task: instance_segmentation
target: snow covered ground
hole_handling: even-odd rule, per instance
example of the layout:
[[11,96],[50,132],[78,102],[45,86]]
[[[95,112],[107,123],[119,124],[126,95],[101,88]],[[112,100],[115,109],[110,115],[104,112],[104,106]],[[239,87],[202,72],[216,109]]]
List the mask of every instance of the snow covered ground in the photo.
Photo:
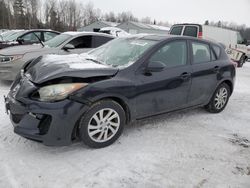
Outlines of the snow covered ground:
[[233,95],[225,111],[220,114],[210,114],[202,109],[190,110],[168,114],[137,122],[128,126],[119,140],[111,146],[103,149],[90,149],[79,143],[66,147],[47,147],[41,144],[26,139],[14,134],[8,117],[4,112],[4,107],[2,96],[8,92],[9,82],[0,82],[0,187],[7,188],[11,187],[38,188],[91,187],[95,188],[105,187],[109,188],[128,187],[150,188],[159,187],[240,187],[250,188],[250,65],[249,61],[243,68],[237,69],[237,84]]

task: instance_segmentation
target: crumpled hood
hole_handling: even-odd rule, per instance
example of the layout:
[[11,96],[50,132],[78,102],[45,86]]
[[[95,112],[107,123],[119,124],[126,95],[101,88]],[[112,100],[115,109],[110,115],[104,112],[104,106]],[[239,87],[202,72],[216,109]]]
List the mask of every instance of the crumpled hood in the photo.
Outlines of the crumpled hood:
[[34,44],[32,45],[21,45],[5,48],[0,50],[0,54],[3,55],[21,55],[26,53],[40,51],[44,49],[44,50],[48,50],[48,48],[46,47],[41,46],[43,45],[38,44]]
[[112,76],[117,73],[119,69],[106,65],[98,64],[86,59],[86,55],[71,54],[73,55],[46,55],[42,57],[38,60],[34,60],[31,64],[27,65],[25,74],[33,83],[40,84],[52,80],[63,77],[87,78],[93,77],[104,76]]

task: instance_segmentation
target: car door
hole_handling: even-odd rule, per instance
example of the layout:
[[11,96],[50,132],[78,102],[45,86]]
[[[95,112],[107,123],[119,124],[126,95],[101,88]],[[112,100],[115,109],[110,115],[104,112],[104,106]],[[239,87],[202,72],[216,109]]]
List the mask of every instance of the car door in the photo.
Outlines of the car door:
[[[140,118],[164,112],[178,109],[183,108],[187,105],[188,96],[191,84],[191,67],[188,60],[188,49],[186,40],[176,40],[167,43],[155,51],[152,55],[147,61],[147,63],[151,64],[159,62],[165,65],[165,67],[162,71],[158,72],[151,72],[141,73],[137,74],[136,78],[139,83],[137,87],[136,107],[137,115]],[[147,70],[147,67],[144,68]]]
[[207,101],[208,101],[214,91],[218,81],[217,79],[219,75],[220,68],[220,64],[217,60],[213,50],[211,50],[210,46],[208,43],[199,41],[190,41],[190,46],[192,57],[191,55],[192,69],[192,83],[189,97],[189,101],[190,105],[198,105],[203,104]]

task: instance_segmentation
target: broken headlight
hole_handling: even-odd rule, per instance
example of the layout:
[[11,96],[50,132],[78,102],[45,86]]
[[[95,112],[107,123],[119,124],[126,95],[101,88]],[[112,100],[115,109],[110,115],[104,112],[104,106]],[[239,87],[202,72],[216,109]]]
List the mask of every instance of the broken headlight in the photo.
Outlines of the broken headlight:
[[68,95],[88,85],[87,83],[64,83],[62,84],[57,84],[53,85],[45,86],[39,89],[38,92],[39,95],[38,100],[46,102],[50,102],[62,100],[68,97]]

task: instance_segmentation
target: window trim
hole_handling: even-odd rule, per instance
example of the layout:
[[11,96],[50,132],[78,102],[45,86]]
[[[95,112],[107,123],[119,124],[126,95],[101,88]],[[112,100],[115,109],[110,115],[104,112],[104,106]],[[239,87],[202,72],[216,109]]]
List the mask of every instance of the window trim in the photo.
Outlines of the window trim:
[[147,70],[148,65],[150,61],[149,61],[152,56],[161,48],[162,48],[169,43],[175,42],[182,41],[186,43],[186,64],[182,65],[178,65],[170,67],[168,67],[166,66],[163,70],[163,71],[174,68],[187,66],[191,65],[190,62],[190,51],[188,41],[187,39],[172,39],[167,41],[166,41],[163,43],[162,43],[153,50],[146,59],[143,64],[144,64],[144,66]]

